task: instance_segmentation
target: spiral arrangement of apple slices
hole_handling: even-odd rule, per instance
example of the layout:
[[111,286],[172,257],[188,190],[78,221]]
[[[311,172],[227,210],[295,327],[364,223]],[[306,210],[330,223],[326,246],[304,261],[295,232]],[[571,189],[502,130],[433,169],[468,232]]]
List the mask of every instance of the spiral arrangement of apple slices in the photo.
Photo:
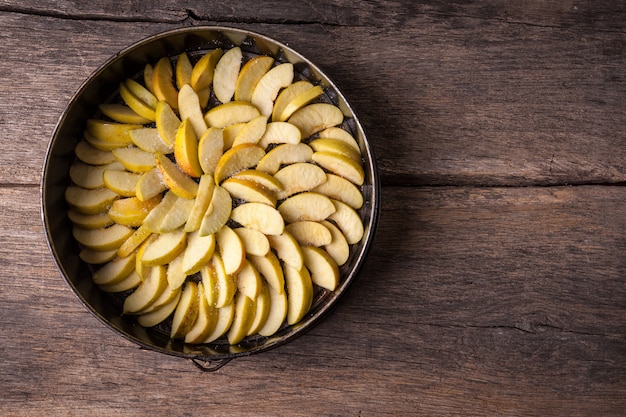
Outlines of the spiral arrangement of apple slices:
[[80,259],[94,266],[93,281],[104,291],[123,294],[123,314],[135,315],[139,324],[150,328],[171,319],[171,338],[181,338],[187,343],[209,343],[224,336],[233,345],[252,335],[271,336],[286,323],[297,324],[310,310],[316,286],[333,291],[340,281],[339,267],[348,261],[351,246],[363,239],[364,227],[358,211],[363,205],[364,172],[360,148],[354,137],[341,127],[345,117],[339,108],[320,99],[325,91],[307,80],[295,80],[293,64],[276,62],[271,56],[244,57],[239,46],[227,50],[215,49],[194,58],[184,53],[172,59],[167,56],[144,68],[143,82],[128,78],[119,85],[120,102],[100,104],[100,114],[87,121],[83,139],[75,146],[76,160],[69,171],[72,182],[65,194],[75,238],[81,246]]

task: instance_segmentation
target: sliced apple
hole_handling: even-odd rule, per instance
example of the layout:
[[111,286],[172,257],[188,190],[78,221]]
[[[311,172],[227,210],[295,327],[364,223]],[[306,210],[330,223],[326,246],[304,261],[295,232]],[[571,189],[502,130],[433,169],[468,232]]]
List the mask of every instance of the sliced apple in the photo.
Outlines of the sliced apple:
[[157,128],[142,128],[129,131],[129,135],[132,141],[136,146],[145,151],[154,153],[159,152],[164,154],[168,154],[172,152],[172,147],[164,142]]
[[196,196],[198,189],[198,184],[192,179],[184,173],[166,156],[162,154],[155,154],[156,165],[169,189],[175,194],[180,197],[190,199]]
[[203,173],[213,175],[217,164],[223,153],[224,147],[224,139],[223,130],[219,128],[209,127],[199,140],[198,149],[198,159]]
[[176,133],[180,125],[181,121],[168,103],[164,101],[160,101],[156,106],[155,115],[155,124],[161,139],[168,147],[173,147],[175,143]]
[[251,102],[253,92],[260,79],[268,72],[274,63],[274,59],[271,57],[262,55],[253,58],[246,62],[242,67],[239,73],[235,88],[234,99],[238,100]]
[[364,202],[363,196],[361,192],[353,183],[338,175],[327,173],[326,176],[327,177],[326,181],[313,189],[313,191],[343,202],[355,209],[358,209],[362,207]]
[[133,147],[127,147],[115,149],[112,152],[118,161],[121,162],[128,171],[136,173],[143,173],[148,171],[155,167],[155,161],[154,154],[150,152],[147,152],[137,147],[131,146]]
[[201,235],[204,236],[215,233],[225,225],[231,215],[232,207],[232,200],[229,193],[225,189],[220,186],[216,185],[213,192],[210,203],[202,219],[199,230]]
[[300,245],[305,246],[322,246],[330,244],[332,241],[332,236],[329,230],[319,222],[306,220],[293,223],[286,226],[286,230],[293,236]]
[[287,118],[281,119],[281,116],[283,111],[291,101],[301,94],[315,87],[312,83],[306,80],[301,80],[292,83],[281,91],[274,102],[272,113],[272,121],[283,121]]
[[106,285],[99,285],[100,289],[106,292],[112,293],[123,292],[131,290],[137,287],[142,281],[137,272],[133,270],[133,271],[120,281],[114,284]]
[[147,63],[144,68],[143,77],[143,82],[146,88],[152,93],[153,93],[152,88],[152,80],[154,71],[154,67],[149,63]]
[[153,266],[164,265],[170,262],[180,254],[185,249],[187,241],[187,234],[181,229],[180,229],[173,232],[162,234],[147,246],[143,255],[142,261],[145,266]]
[[287,120],[296,112],[310,103],[324,93],[323,88],[319,85],[317,85],[312,88],[300,94],[288,103],[282,111],[278,117],[278,120],[283,121]]
[[302,247],[305,267],[309,270],[312,282],[317,285],[328,290],[333,291],[335,290],[339,282],[340,275],[338,266],[334,259],[324,250],[317,247],[307,246]]
[[237,292],[234,301],[235,309],[233,321],[228,331],[227,336],[228,341],[232,346],[242,341],[247,334],[250,327],[254,319],[254,316],[256,312],[255,300],[240,292]]
[[224,53],[215,66],[213,81],[213,91],[218,100],[223,103],[230,102],[234,95],[237,81],[239,74],[243,57],[241,49],[238,47],[233,47]]
[[159,227],[161,223],[163,218],[168,212],[176,202],[179,198],[177,195],[170,191],[167,191],[163,196],[159,204],[153,208],[144,220],[143,224],[145,228],[149,230],[154,233],[159,233],[160,228]]
[[362,162],[361,153],[346,143],[339,139],[325,138],[317,138],[308,143],[316,152],[323,152],[336,153],[348,158],[360,165]]
[[126,146],[132,144],[132,141],[129,132],[135,129],[142,128],[142,125],[134,124],[125,124],[96,119],[88,119],[86,123],[86,131],[96,139],[105,142]]
[[288,307],[287,314],[287,323],[293,325],[302,320],[311,307],[313,299],[313,287],[311,278],[308,270],[304,267],[297,270],[288,265],[284,266]]
[[167,288],[166,272],[165,267],[162,266],[151,269],[150,273],[142,283],[124,300],[123,307],[123,314],[135,314],[143,310],[156,301],[159,297]]
[[268,285],[268,290],[270,298],[270,307],[265,322],[258,331],[258,334],[269,337],[275,334],[282,326],[287,316],[288,306],[287,294],[285,291],[279,292]]
[[88,229],[98,229],[106,227],[111,225],[115,222],[109,216],[107,212],[100,213],[96,214],[83,214],[70,209],[68,212],[68,216],[72,223],[77,226],[81,228]]
[[332,152],[313,152],[312,160],[325,169],[348,180],[357,185],[362,185],[364,181],[364,171],[361,164],[345,156]]
[[293,223],[305,220],[318,221],[326,219],[336,210],[331,199],[324,195],[312,192],[304,192],[292,196],[283,201],[279,206],[278,209],[286,222]]
[[135,189],[135,195],[141,200],[146,200],[152,198],[166,190],[167,190],[167,186],[159,169],[155,167],[144,173],[142,173],[137,182]]
[[190,214],[195,203],[195,199],[188,199],[179,197],[176,200],[162,217],[156,228],[158,233],[168,233],[184,226]]
[[129,172],[125,170],[111,169],[106,169],[103,173],[103,184],[110,190],[123,197],[132,197],[136,196],[137,184],[142,174]]
[[106,188],[90,190],[80,187],[71,185],[73,186],[68,186],[65,192],[65,199],[72,209],[83,214],[96,214],[106,212],[114,200],[120,197],[118,194]]
[[181,297],[174,313],[171,328],[170,338],[174,339],[184,337],[192,328],[198,316],[199,306],[198,285],[193,281],[187,281],[182,291]]
[[191,86],[195,91],[199,91],[211,86],[213,81],[215,68],[218,62],[223,55],[224,51],[220,48],[217,48],[204,54],[193,67],[191,75]]
[[272,113],[273,105],[280,89],[288,86],[293,82],[294,73],[293,64],[289,63],[282,63],[270,69],[259,81],[254,89],[251,100],[251,103],[255,105],[264,116],[270,117]]
[[231,325],[233,321],[235,309],[235,305],[231,301],[231,304],[218,309],[217,318],[215,326],[203,342],[204,343],[210,343],[214,341],[222,336],[227,332]]
[[358,243],[362,238],[364,234],[364,227],[360,215],[350,206],[338,200],[332,200],[333,204],[335,205],[336,211],[327,218],[336,224],[343,233],[348,243],[353,244]]
[[324,220],[319,222],[326,227],[331,233],[332,239],[330,244],[324,246],[324,248],[339,266],[345,264],[349,258],[350,252],[349,245],[342,231],[329,221]]
[[223,151],[230,149],[233,145],[235,139],[241,130],[246,126],[246,122],[238,122],[240,123],[235,123],[227,126],[222,129],[223,135]]
[[148,200],[142,201],[135,197],[129,197],[115,200],[112,204],[108,212],[109,216],[117,223],[126,226],[137,227],[141,225],[148,214],[161,200],[161,196],[159,195]]
[[79,161],[76,161],[71,165],[69,174],[70,178],[74,184],[82,188],[91,189],[101,188],[105,186],[103,175],[106,169],[112,170],[123,171],[124,167],[122,164],[116,161],[106,165],[93,166]]
[[125,103],[136,113],[142,117],[151,121],[155,121],[155,107],[153,107],[149,104],[145,102],[137,96],[130,90],[125,82],[121,82],[119,86],[119,91],[120,95]]
[[147,247],[155,240],[158,238],[159,234],[150,234],[147,239],[142,242],[136,252],[135,261],[135,270],[139,275],[143,282],[148,276],[152,267],[143,264],[143,256]]
[[132,109],[126,105],[117,103],[108,103],[104,104],[100,104],[99,109],[104,115],[108,117],[114,121],[119,123],[143,125],[151,122],[152,121],[138,114]]
[[178,108],[178,92],[173,79],[174,71],[169,57],[161,57],[153,68],[153,73],[151,83],[153,92],[158,100],[167,102],[172,109],[177,110]]
[[173,299],[177,299],[182,291],[180,287],[173,289],[168,284],[155,301],[142,310],[135,314],[141,314],[150,313],[159,309],[164,306],[169,304]]
[[251,264],[261,275],[270,286],[276,291],[280,293],[284,292],[284,274],[279,260],[274,253],[270,251],[265,255],[261,256],[251,255],[249,254],[247,259]]
[[215,234],[211,234],[206,236],[201,236],[198,231],[188,234],[187,246],[184,252],[183,263],[182,262],[183,273],[188,276],[200,271],[200,270],[212,257],[216,244]]
[[238,123],[246,123],[262,114],[258,110],[252,103],[241,101],[232,101],[214,107],[207,112],[204,117],[204,120],[208,126],[220,128],[224,128],[230,125]]
[[276,194],[262,185],[256,182],[244,179],[231,177],[222,182],[222,187],[226,189],[231,195],[233,198],[240,199],[246,202],[256,202],[266,204],[275,208],[276,202]]
[[186,84],[191,84],[191,76],[193,69],[193,65],[192,65],[186,52],[182,52],[178,57],[175,67],[175,75],[176,85],[179,90]]
[[285,263],[297,269],[302,268],[303,262],[302,253],[298,242],[286,229],[281,235],[267,236],[271,247],[275,250],[278,257],[280,259]]
[[[148,119],[154,122],[154,111],[159,100],[152,93],[152,92],[138,82],[132,79],[127,79],[120,88],[120,93],[126,104],[139,114]],[[126,97],[122,92],[124,86],[132,96],[128,102]],[[139,106],[133,101],[138,100],[143,106]],[[136,109],[133,105],[137,107]]]
[[273,192],[276,193],[280,192],[283,188],[282,184],[271,175],[265,172],[254,169],[250,169],[237,172],[231,177],[255,182],[263,186]]
[[153,233],[143,225],[134,230],[134,231],[121,245],[116,253],[120,257],[125,257],[130,255],[134,251],[140,247]]
[[167,304],[154,311],[147,313],[142,314],[137,317],[137,320],[140,325],[144,327],[152,327],[157,325],[166,320],[175,310],[179,302],[182,292],[183,291],[178,291],[176,297]]
[[212,258],[211,260],[202,267],[200,271],[201,276],[201,280],[205,292],[205,296],[209,305],[214,307],[217,302],[219,290],[217,280],[217,270]]
[[197,283],[198,291],[198,314],[195,322],[193,326],[185,335],[185,343],[195,344],[196,343],[202,343],[209,335],[216,325],[218,316],[218,309],[212,307],[208,304],[202,282]]
[[86,140],[82,140],[77,143],[74,150],[76,155],[78,159],[87,164],[94,165],[104,165],[109,164],[115,161],[115,157],[113,155],[111,151],[103,151],[92,146]]
[[270,306],[271,300],[268,286],[261,279],[261,288],[258,295],[254,301],[255,301],[256,310],[255,311],[254,318],[247,333],[248,336],[252,335],[257,334],[264,325],[269,315],[270,311]]
[[217,308],[225,307],[233,302],[233,298],[237,288],[236,277],[233,275],[226,273],[224,263],[219,253],[214,252],[211,259],[215,272],[215,284],[216,296],[213,302],[213,306]]
[[105,152],[115,150],[113,149],[122,148],[128,145],[120,142],[113,142],[101,140],[96,138],[88,132],[83,131],[84,139],[88,144],[97,149]]
[[167,279],[169,288],[172,290],[180,289],[184,283],[187,277],[183,270],[183,262],[185,251],[184,251],[167,264]]
[[284,199],[301,192],[305,191],[309,191],[324,183],[327,179],[326,172],[315,164],[304,162],[289,164],[275,173],[274,176],[283,186],[283,190],[277,194],[278,199]]
[[265,131],[258,143],[265,149],[271,144],[289,143],[294,145],[300,143],[301,139],[301,132],[296,126],[287,122],[272,122],[267,124]]
[[205,174],[200,177],[198,185],[198,191],[192,207],[187,219],[184,230],[187,232],[193,232],[199,229],[203,218],[211,202],[215,186],[213,175]]
[[311,161],[313,151],[306,143],[291,144],[285,143],[287,144],[280,144],[265,154],[256,167],[257,170],[273,175],[280,169],[282,165]]
[[340,125],[343,121],[344,115],[338,107],[327,103],[314,103],[301,108],[292,115],[287,121],[295,125],[300,129],[303,138],[308,138],[313,134],[332,126]]
[[174,153],[176,162],[179,168],[186,174],[194,178],[199,178],[203,173],[203,171],[198,158],[198,138],[197,138],[192,125],[190,119],[184,119],[180,125],[175,138]]
[[253,144],[243,144],[232,148],[227,151],[221,156],[216,165],[214,173],[215,183],[219,184],[225,179],[240,171],[256,166],[266,153],[260,146]]
[[267,125],[267,117],[262,115],[247,122],[239,132],[233,141],[231,148],[242,144],[247,143],[257,144],[265,132]]
[[259,272],[249,261],[244,259],[241,267],[237,274],[237,283],[238,291],[244,294],[255,301],[260,292],[262,287],[262,280]]
[[118,283],[127,276],[134,270],[135,262],[135,258],[134,253],[124,258],[116,258],[107,263],[94,272],[92,276],[93,282],[97,285],[109,285]]
[[230,218],[244,227],[248,227],[259,231],[267,235],[279,235],[283,233],[284,229],[284,221],[280,213],[274,208],[268,205],[260,203],[244,203],[233,209]]
[[105,251],[94,250],[87,248],[82,248],[79,253],[80,259],[87,263],[94,265],[98,265],[106,263],[114,259],[117,255],[117,251],[116,249]]
[[207,128],[207,124],[205,122],[201,104],[198,94],[189,84],[185,84],[179,91],[178,101],[178,105],[180,117],[180,120],[189,119],[193,127],[195,133],[198,138],[202,136]]
[[265,256],[270,250],[269,240],[266,235],[257,230],[245,227],[239,227],[232,230],[238,235],[242,242],[245,249],[245,253],[248,255]]
[[228,226],[225,225],[217,231],[216,236],[217,243],[221,256],[226,274],[236,274],[241,268],[245,259],[245,248],[242,241],[236,233]]
[[330,138],[342,141],[360,153],[360,148],[355,138],[348,132],[346,130],[339,127],[330,127],[323,130],[318,133],[319,138]]

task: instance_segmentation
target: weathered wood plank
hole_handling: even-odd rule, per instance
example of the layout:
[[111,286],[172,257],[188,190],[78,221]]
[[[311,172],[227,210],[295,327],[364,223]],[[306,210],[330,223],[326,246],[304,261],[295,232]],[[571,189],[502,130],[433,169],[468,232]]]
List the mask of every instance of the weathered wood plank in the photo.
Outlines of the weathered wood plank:
[[92,317],[64,284],[46,248],[38,214],[38,195],[36,187],[0,188],[0,248],[4,277],[0,283],[1,347],[3,360],[0,364],[1,408],[10,415],[34,415],[45,409],[48,415],[186,414],[247,415],[438,415],[621,415],[626,403],[626,298],[623,230],[626,225],[625,189],[621,187],[578,187],[530,188],[384,188],[381,224],[372,250],[362,272],[339,305],[320,325],[292,343],[262,354],[233,361],[213,375],[203,375],[188,361],[140,350]]

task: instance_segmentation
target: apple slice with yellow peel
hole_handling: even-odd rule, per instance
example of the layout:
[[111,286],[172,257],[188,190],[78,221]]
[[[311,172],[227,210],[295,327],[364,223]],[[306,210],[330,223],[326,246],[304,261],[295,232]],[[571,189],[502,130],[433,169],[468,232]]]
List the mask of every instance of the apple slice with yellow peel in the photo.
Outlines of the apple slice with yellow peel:
[[241,268],[245,259],[245,249],[243,243],[237,234],[228,226],[224,225],[217,231],[216,236],[217,243],[226,274],[236,274]]
[[344,129],[334,126],[336,127],[330,127],[323,130],[318,133],[319,138],[330,138],[342,141],[360,153],[360,148],[356,140],[349,132]]
[[159,309],[164,306],[170,303],[173,299],[177,299],[181,292],[181,288],[172,289],[168,284],[165,289],[161,293],[158,298],[144,309],[135,314],[143,314],[152,312]]
[[67,214],[69,218],[75,226],[86,229],[98,229],[110,226],[115,222],[109,217],[107,212],[100,213],[96,214],[83,214],[70,209]]
[[[279,260],[274,253],[270,251],[265,255],[261,256],[251,255],[249,254],[247,259],[261,275],[270,286],[276,291],[280,293],[284,292],[284,275],[282,267]],[[296,245],[300,258],[300,264],[301,266],[303,261],[299,246],[294,241],[294,245]]]
[[313,103],[305,106],[296,111],[287,121],[295,125],[300,129],[303,138],[307,138],[316,133],[329,127],[339,125],[343,122],[344,116],[340,109],[336,106],[326,103]]
[[168,103],[164,101],[160,101],[157,105],[155,112],[155,119],[156,128],[162,140],[167,146],[172,147],[174,146],[177,131],[180,125],[181,121]]
[[198,138],[202,136],[207,128],[207,125],[204,119],[201,102],[197,92],[188,84],[186,84],[179,90],[178,103],[180,118],[180,120],[189,119],[193,127],[195,133]]
[[239,179],[252,181],[257,183],[275,193],[278,193],[284,189],[281,183],[271,175],[265,172],[254,169],[250,169],[237,172],[230,177]]
[[170,337],[172,339],[184,337],[192,328],[198,316],[199,306],[198,285],[193,281],[186,282],[182,291],[181,297],[175,310],[172,322]]
[[159,227],[161,223],[163,218],[168,212],[179,198],[179,197],[172,192],[168,190],[163,196],[159,204],[153,208],[143,221],[143,226],[149,230],[154,233],[159,233]]
[[135,229],[132,235],[131,235],[122,243],[117,252],[118,257],[125,257],[129,256],[132,252],[139,248],[152,234],[152,232],[142,225]]
[[324,89],[319,85],[317,85],[312,88],[300,94],[287,104],[278,117],[278,121],[283,121],[287,120],[297,111],[310,103],[324,93]]
[[267,236],[271,247],[275,250],[278,257],[280,259],[285,263],[297,269],[302,268],[303,262],[302,253],[298,241],[286,229],[281,235]]
[[326,138],[318,138],[308,143],[316,152],[323,152],[336,153],[348,158],[352,160],[356,163],[360,165],[362,162],[361,153],[349,145],[342,141],[338,139]]
[[223,151],[230,149],[233,145],[235,139],[239,133],[245,126],[247,122],[238,122],[240,123],[235,123],[227,126],[222,129],[223,137]]
[[265,149],[271,144],[287,143],[294,144],[294,145],[300,143],[301,139],[301,131],[294,125],[283,121],[267,123],[265,131],[258,143]]
[[246,123],[262,114],[258,110],[252,103],[241,101],[232,101],[212,108],[204,115],[204,120],[208,126],[212,127],[223,128],[238,123]]
[[148,200],[142,201],[135,197],[129,197],[115,200],[112,204],[108,212],[109,215],[116,223],[127,226],[136,227],[140,226],[147,215],[161,200],[161,196],[160,195]]
[[283,199],[304,191],[309,191],[324,183],[327,179],[326,173],[318,166],[311,163],[302,162],[300,163],[294,163],[286,166],[274,174],[274,178],[278,180],[283,185],[283,190],[277,193],[278,200]]
[[173,232],[162,234],[148,245],[143,254],[142,261],[145,266],[155,266],[164,265],[170,262],[180,254],[185,249],[187,241],[187,234],[181,229],[180,229]]
[[229,102],[233,98],[241,66],[243,56],[240,47],[234,47],[224,53],[215,66],[213,82],[213,91],[218,100],[223,103]]
[[313,191],[343,202],[349,205],[354,209],[358,209],[362,207],[364,202],[363,196],[361,192],[353,183],[338,175],[326,173],[327,180],[312,190]]
[[328,220],[334,222],[343,233],[347,240],[348,244],[356,244],[361,240],[364,234],[364,227],[360,216],[352,207],[338,200],[331,200],[335,206],[336,211],[328,217]]
[[265,132],[267,125],[267,117],[262,115],[247,122],[239,132],[233,141],[231,148],[245,143],[250,143],[254,144],[258,143]]
[[172,290],[180,289],[184,283],[187,277],[183,270],[183,263],[185,251],[184,251],[167,264],[167,279],[169,288]]
[[[225,307],[233,302],[233,298],[237,288],[236,277],[233,275],[226,273],[224,263],[219,253],[214,252],[212,257],[211,262],[215,271],[215,282],[214,284],[216,293],[213,305],[214,307],[219,308]],[[209,290],[213,292],[213,289]]]
[[184,119],[180,125],[175,138],[174,153],[177,165],[184,173],[194,178],[199,178],[203,173],[203,171],[198,158],[198,138],[197,138],[192,125],[190,119]]
[[266,204],[275,207],[276,203],[276,194],[264,186],[256,182],[244,179],[231,177],[222,182],[222,187],[226,189],[231,195],[233,198],[240,199],[246,202],[256,202]]
[[175,69],[175,75],[176,85],[179,90],[186,84],[191,84],[191,76],[193,69],[193,65],[192,65],[186,52],[182,52],[178,57],[176,62]]
[[313,152],[312,160],[325,169],[348,180],[357,185],[362,185],[364,181],[364,170],[360,163],[342,155],[332,152]]
[[126,105],[117,103],[107,103],[99,105],[99,110],[106,116],[118,123],[133,124],[143,125],[152,122],[150,120],[136,113],[136,112]]
[[106,263],[114,259],[117,255],[117,250],[115,249],[107,251],[102,251],[94,250],[86,248],[82,248],[79,254],[80,259],[87,263],[94,265],[98,265]]
[[293,80],[294,74],[293,64],[289,63],[284,63],[273,67],[260,79],[253,91],[251,102],[258,108],[262,115],[269,117],[271,116],[274,102],[281,88],[285,88],[291,84]]
[[179,197],[176,200],[163,216],[157,227],[157,233],[169,233],[185,225],[186,222],[192,210],[195,200],[193,199],[188,199]]
[[220,48],[217,48],[204,54],[192,68],[191,79],[191,86],[195,91],[199,91],[208,87],[210,87],[213,81],[215,68],[218,62],[223,55],[224,51]]
[[[151,102],[150,104],[145,102],[139,97],[133,93],[126,82],[122,82],[119,86],[119,93],[123,100],[126,104],[130,108],[136,113],[142,117],[151,121],[155,121],[155,113],[156,101],[153,108],[151,99],[147,96],[149,101]],[[137,83],[133,81],[133,83],[137,84],[142,88],[144,88]],[[148,94],[152,94],[147,90],[146,90]]]
[[155,154],[156,165],[162,176],[164,181],[170,190],[179,197],[190,199],[196,196],[198,189],[198,184],[195,182],[178,168],[174,162],[173,162],[163,154]]
[[246,335],[254,319],[254,315],[256,312],[255,300],[240,292],[235,295],[234,303],[235,309],[233,321],[228,331],[227,336],[228,341],[232,346],[242,341]]
[[310,162],[314,151],[305,143],[291,144],[285,143],[287,144],[280,144],[265,154],[259,162],[256,167],[257,170],[273,175],[284,165],[302,162]]
[[244,203],[233,209],[230,218],[244,227],[248,227],[259,231],[267,235],[279,235],[283,233],[285,227],[283,218],[279,212],[274,208],[268,205],[261,203]]
[[287,293],[283,291],[279,292],[268,285],[268,291],[270,298],[270,303],[269,312],[265,321],[265,322],[258,331],[258,334],[269,337],[275,334],[281,327],[285,321],[286,317],[287,317],[288,307]]
[[147,313],[142,314],[137,317],[137,320],[140,325],[144,327],[151,327],[155,326],[164,321],[174,312],[179,302],[182,292],[183,291],[178,291],[176,297],[167,304],[154,311]]
[[248,336],[257,334],[262,327],[265,323],[269,315],[270,309],[270,305],[271,301],[268,286],[261,279],[261,288],[258,295],[255,300],[256,312],[255,310],[254,318],[247,333]]
[[74,184],[82,188],[91,189],[101,188],[105,186],[103,175],[106,169],[115,170],[124,170],[124,166],[120,163],[116,161],[107,165],[94,166],[78,161],[76,161],[71,165],[69,174],[70,178]]
[[153,93],[158,100],[167,102],[173,110],[178,110],[178,92],[173,80],[174,71],[172,67],[172,63],[168,57],[163,57],[154,65],[151,83]]
[[256,299],[260,292],[262,287],[262,280],[259,272],[248,260],[244,260],[241,268],[237,274],[237,283],[238,291],[252,299]]
[[88,132],[84,131],[83,133],[85,141],[91,146],[99,150],[104,151],[111,151],[118,148],[122,148],[128,145],[120,142],[114,142],[101,140],[96,138]]
[[144,173],[154,168],[155,164],[154,154],[151,152],[147,152],[137,147],[133,146],[131,147],[127,147],[114,149],[112,152],[118,161],[121,162],[128,171],[136,173]]
[[144,127],[142,125],[134,124],[125,124],[95,119],[89,119],[86,123],[86,131],[96,139],[101,141],[115,144],[125,146],[132,144],[132,141],[129,132],[135,129],[138,129]]
[[149,90],[152,94],[153,93],[152,88],[152,80],[154,71],[154,67],[149,63],[148,63],[144,66],[143,77],[143,82],[145,86],[145,88]]
[[[153,110],[155,109],[158,102],[159,101],[153,93],[149,89],[142,85],[138,82],[132,79],[125,79],[124,84],[129,91],[133,96],[137,98],[143,103]],[[148,119],[153,120],[152,117]]]
[[283,121],[287,119],[279,119],[283,111],[291,101],[301,94],[315,87],[312,83],[306,80],[301,80],[292,83],[281,91],[274,102],[272,113],[272,121]]
[[198,313],[196,320],[193,326],[185,335],[185,343],[195,344],[196,343],[202,343],[209,335],[216,325],[218,316],[218,310],[210,306],[206,298],[202,282],[197,283],[198,291],[198,296],[199,300]]
[[145,309],[150,305],[155,302],[164,291],[167,290],[167,283],[165,267],[161,266],[152,268],[149,275],[145,279],[124,301],[123,306],[123,314],[136,314]]
[[242,242],[245,249],[245,253],[248,255],[265,256],[270,250],[269,241],[265,235],[259,231],[245,227],[239,227],[232,230],[238,235]]
[[331,232],[332,240],[330,244],[324,246],[324,248],[334,260],[336,264],[340,266],[346,263],[349,257],[350,253],[349,245],[342,231],[329,221],[324,220],[319,222],[326,227]]
[[253,58],[246,62],[242,67],[239,73],[235,88],[234,99],[238,100],[251,102],[253,92],[260,79],[268,72],[274,63],[273,57],[261,55]]
[[154,153],[159,152],[164,154],[168,154],[172,152],[172,147],[164,142],[157,128],[142,128],[129,131],[129,135],[132,141],[136,146],[145,151]]
[[110,206],[119,196],[118,194],[106,188],[103,188],[91,190],[76,186],[68,186],[65,192],[65,199],[72,209],[83,214],[96,214],[106,212]]
[[203,173],[213,175],[217,164],[223,153],[224,147],[224,139],[223,130],[219,128],[209,127],[199,140],[198,149],[198,159]]
[[318,247],[306,246],[302,248],[305,266],[309,270],[312,282],[321,287],[333,291],[335,290],[339,282],[340,274],[338,266],[332,257],[324,250]]
[[221,156],[216,165],[214,173],[215,183],[219,184],[225,179],[240,171],[256,166],[266,153],[260,146],[253,144],[243,144],[232,148],[227,151]]
[[200,177],[198,185],[198,191],[184,228],[185,232],[194,232],[199,229],[203,218],[211,202],[215,186],[213,175],[205,174]]
[[213,307],[216,303],[218,298],[217,271],[212,259],[203,266],[200,271],[201,276],[201,280],[205,292],[205,296],[209,305]]
[[106,285],[100,285],[99,288],[106,292],[112,293],[123,292],[128,291],[137,287],[142,281],[137,272],[133,270],[133,271],[120,281],[114,284]]
[[202,219],[199,230],[201,235],[204,236],[215,233],[225,225],[231,215],[232,207],[232,200],[229,193],[223,188],[221,186],[215,185],[210,204],[209,205]]
[[287,314],[287,323],[293,325],[302,320],[311,307],[313,299],[313,287],[311,277],[307,269],[303,267],[297,270],[288,265],[284,266],[288,307]]
[[332,241],[332,236],[329,230],[319,222],[305,220],[292,223],[286,226],[286,230],[292,235],[301,246],[322,246],[330,244]]
[[136,195],[137,184],[142,174],[129,172],[125,170],[111,169],[106,169],[103,173],[102,177],[104,185],[110,190],[123,197],[132,197]]
[[217,319],[215,325],[213,329],[202,343],[211,343],[225,334],[231,326],[234,317],[235,307],[234,302],[230,304],[221,308],[217,309]]
[[134,270],[135,262],[135,258],[134,254],[132,254],[123,258],[115,258],[95,271],[92,276],[93,282],[97,285],[111,285],[119,282],[127,276]]
[[286,222],[293,223],[305,220],[318,221],[326,219],[336,210],[331,199],[324,195],[312,192],[304,192],[292,196],[283,201],[279,206],[278,209]]
[[155,167],[144,173],[142,173],[137,182],[135,189],[135,195],[141,200],[147,200],[167,190],[167,186],[159,169]]
[[187,246],[184,253],[182,266],[184,274],[188,276],[200,271],[200,270],[212,257],[216,244],[215,234],[205,236],[201,236],[198,231],[188,234]]
[[113,156],[112,152],[108,151],[103,151],[92,146],[86,140],[82,140],[77,143],[74,150],[76,155],[79,160],[87,164],[94,165],[106,165],[111,163],[115,161],[115,157]]
[[142,242],[136,252],[135,270],[139,275],[143,282],[147,278],[152,268],[143,264],[143,255],[145,251],[149,244],[158,238],[159,235],[155,234],[151,234],[146,240]]

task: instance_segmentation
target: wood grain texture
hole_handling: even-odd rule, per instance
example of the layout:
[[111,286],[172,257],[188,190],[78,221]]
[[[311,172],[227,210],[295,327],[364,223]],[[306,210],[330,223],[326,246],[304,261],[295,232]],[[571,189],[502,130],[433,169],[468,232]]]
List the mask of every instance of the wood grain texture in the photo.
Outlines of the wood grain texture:
[[[7,416],[127,415],[382,416],[434,415],[495,416],[622,416],[626,407],[626,169],[626,78],[626,6],[616,1],[472,1],[289,2],[272,0],[253,10],[248,2],[150,1],[110,2],[0,0],[0,42],[2,46],[0,104],[0,256],[4,277],[0,282],[0,411]],[[285,42],[320,66],[343,91],[365,127],[376,154],[383,186],[380,227],[366,264],[340,304],[319,325],[295,341],[268,352],[234,360],[213,374],[203,374],[189,361],[143,350],[110,330],[88,312],[64,282],[47,248],[40,216],[38,185],[47,147],[55,125],[69,99],[91,73],[122,48],[163,30],[200,25],[222,24],[252,30]]]

